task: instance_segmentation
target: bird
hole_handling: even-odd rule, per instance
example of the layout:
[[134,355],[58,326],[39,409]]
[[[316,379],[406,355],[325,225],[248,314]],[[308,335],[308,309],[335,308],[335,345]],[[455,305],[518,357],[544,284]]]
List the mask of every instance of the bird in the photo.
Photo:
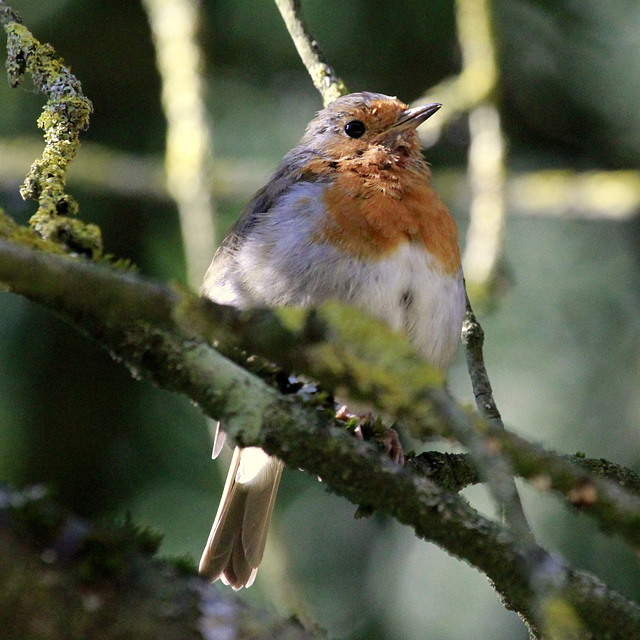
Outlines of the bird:
[[[352,306],[387,324],[391,329],[404,333],[418,355],[446,374],[458,350],[465,307],[465,295],[456,222],[430,183],[431,170],[422,155],[417,127],[441,109],[439,102],[411,108],[394,96],[360,91],[337,98],[312,119],[298,145],[286,154],[268,183],[254,196],[218,247],[203,282],[201,294],[217,303],[242,309],[285,306],[308,308],[332,299]],[[198,567],[201,574],[212,581],[220,579],[235,590],[252,585],[262,558],[283,464],[257,447],[235,448],[216,518]],[[221,450],[225,433],[217,427],[213,457]]]

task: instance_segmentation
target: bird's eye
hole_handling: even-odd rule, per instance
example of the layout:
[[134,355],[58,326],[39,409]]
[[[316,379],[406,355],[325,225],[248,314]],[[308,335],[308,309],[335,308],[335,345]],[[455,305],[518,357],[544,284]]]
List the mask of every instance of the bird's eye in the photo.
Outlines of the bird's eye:
[[356,139],[361,137],[365,132],[366,128],[363,122],[359,120],[355,120],[348,122],[345,126],[345,133],[350,137]]

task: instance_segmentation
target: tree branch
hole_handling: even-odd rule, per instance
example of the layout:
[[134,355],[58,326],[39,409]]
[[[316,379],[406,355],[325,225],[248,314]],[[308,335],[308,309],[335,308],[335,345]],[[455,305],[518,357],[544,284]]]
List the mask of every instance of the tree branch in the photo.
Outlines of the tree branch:
[[470,111],[490,98],[495,91],[498,78],[494,40],[492,35],[489,0],[456,0],[455,4],[458,39],[462,55],[462,69],[460,74],[449,78],[428,90],[424,96],[419,99],[419,104],[436,101],[447,105],[446,112],[437,121],[440,129],[462,113]]
[[[433,481],[450,491],[457,492],[470,485],[479,484],[482,480],[469,455],[465,453],[459,454],[428,451],[408,459],[406,463],[418,474]],[[632,470],[602,458],[586,458],[580,454],[574,455],[562,455],[558,458],[570,464],[568,468],[575,474],[575,468],[582,469],[588,472],[589,477],[601,477],[622,488],[629,493],[640,499],[640,476]],[[519,476],[530,480],[541,491],[551,491],[551,480],[543,474],[535,475]],[[580,484],[579,479],[575,477],[573,486],[569,493],[575,496]],[[583,505],[579,504],[572,505],[577,509],[581,509]]]
[[302,60],[311,77],[315,87],[321,93],[325,107],[339,97],[348,93],[347,88],[323,55],[318,44],[311,36],[302,18],[300,0],[275,0],[291,37]]
[[469,225],[466,235],[466,244],[463,257],[463,267],[465,274],[467,290],[477,307],[492,307],[500,293],[500,286],[503,282],[502,265],[505,220],[507,212],[505,197],[506,170],[505,166],[506,146],[500,123],[500,116],[496,105],[487,103],[474,108],[469,115],[470,138],[467,167],[469,186],[472,194],[469,212]]
[[40,206],[30,221],[36,231],[46,239],[50,239],[67,246],[69,250],[98,257],[102,250],[101,232],[96,225],[87,225],[69,216],[77,213],[78,206],[74,199],[65,192],[67,166],[74,159],[80,144],[78,135],[88,127],[89,116],[93,109],[91,102],[83,95],[80,83],[56,54],[52,46],[40,43],[21,22],[19,17],[5,4],[4,0],[0,0],[0,18],[7,35],[7,68],[10,86],[17,87],[25,73],[30,74],[37,89],[46,95],[47,102],[37,124],[45,131],[46,144],[42,157],[34,162],[21,190],[22,198],[36,200]]
[[[474,313],[467,295],[465,318],[462,330],[462,338],[465,350],[470,378],[478,412],[497,430],[504,430],[504,425],[493,396],[491,385],[484,362],[483,353],[484,333]],[[513,477],[511,463],[505,463],[488,441],[482,443],[484,449],[485,463],[480,469],[493,474],[493,481],[496,487],[495,492],[500,501],[505,521],[512,526],[523,541],[533,541],[533,537],[522,506]]]
[[[544,569],[553,568],[556,576],[561,576],[562,592],[592,629],[609,629],[605,612],[615,611],[621,628],[632,635],[640,632],[640,610],[587,575],[576,573],[535,545],[521,545],[508,531],[482,517],[458,497],[392,463],[366,443],[360,442],[335,425],[333,402],[282,394],[209,347],[205,343],[154,327],[141,320],[132,324],[134,297],[153,318],[180,317],[185,306],[170,299],[162,301],[169,288],[151,286],[132,274],[110,270],[68,258],[40,255],[30,267],[38,269],[53,261],[86,276],[93,285],[82,288],[81,293],[99,289],[109,291],[109,298],[102,298],[99,311],[94,309],[88,295],[78,295],[73,280],[65,297],[62,285],[46,301],[55,302],[58,312],[67,305],[64,315],[107,348],[138,376],[149,377],[164,388],[188,394],[211,417],[224,420],[229,437],[240,444],[259,446],[291,465],[321,476],[333,490],[357,504],[367,505],[396,517],[401,522],[413,527],[418,535],[433,541],[486,572],[509,603],[526,616],[531,614],[531,562]],[[506,432],[496,432],[488,425],[489,433],[497,445],[513,458],[516,468],[526,466],[521,448],[530,453],[533,446]],[[555,484],[563,478],[570,485],[574,476],[562,476],[566,462],[541,450],[535,460],[528,460],[531,470],[542,461],[547,463],[549,476]],[[117,287],[102,286],[109,277],[125,282],[124,308],[131,304],[127,322],[119,322],[115,312],[103,321],[104,306],[118,309]],[[0,243],[0,267],[11,262],[11,256],[30,252]],[[431,419],[443,421],[451,418],[452,412],[437,412],[452,401],[440,393],[440,405],[435,406]],[[20,286],[37,288],[42,273],[33,269]],[[598,488],[601,481],[591,478],[589,483]],[[68,281],[58,273],[52,280]],[[98,287],[92,277],[97,276],[103,284]],[[583,507],[594,510],[599,501]],[[7,282],[6,273],[0,273],[0,279]]]
[[[321,477],[333,491],[359,505],[366,505],[387,513],[414,529],[417,535],[438,544],[451,553],[466,560],[486,573],[509,604],[528,619],[532,619],[531,603],[533,596],[530,568],[535,566],[553,573],[563,586],[562,595],[593,630],[613,632],[611,637],[628,638],[640,633],[640,608],[611,591],[590,576],[573,572],[542,549],[533,545],[520,546],[508,531],[482,517],[458,497],[398,467],[371,446],[352,437],[343,428],[331,426],[333,419],[328,419],[329,411],[301,406],[301,402],[279,394],[270,387],[249,377],[244,371],[201,343],[187,344],[162,332],[136,329],[118,335],[111,330],[96,336],[121,358],[139,375],[149,376],[163,387],[189,393],[211,417],[223,420],[229,437],[244,446],[258,446],[292,466]],[[615,612],[615,624],[612,628],[612,616]]]
[[[341,324],[338,310],[331,308],[325,318],[331,322],[313,333],[305,326],[299,332],[286,327],[274,312],[266,310],[240,312],[230,307],[216,305],[185,290],[174,288],[134,274],[81,260],[46,254],[0,240],[0,281],[7,288],[64,315],[76,325],[92,332],[95,325],[124,326],[137,321],[156,327],[174,329],[187,338],[214,342],[225,357],[248,366],[244,352],[259,354],[286,367],[282,370],[252,359],[253,371],[270,379],[288,379],[289,371],[304,373],[319,381],[326,389],[347,388],[358,398],[390,411],[417,437],[436,434],[468,440],[464,433],[482,433],[489,448],[508,457],[516,473],[533,480],[540,488],[557,492],[571,504],[597,519],[605,529],[620,534],[635,548],[640,546],[640,499],[609,480],[595,476],[559,456],[523,439],[497,425],[485,421],[461,409],[445,391],[436,387],[425,387],[423,382],[435,373],[413,356],[408,343],[376,322],[346,310]],[[381,377],[365,357],[362,345],[363,336],[375,336],[370,348],[380,359]],[[211,385],[217,384],[215,374],[216,363],[212,363]],[[329,334],[334,342],[321,342]],[[361,377],[362,370],[369,373],[371,378]],[[204,380],[201,393],[206,393],[207,385]],[[151,349],[144,357],[153,357]]]
[[248,606],[236,596],[225,595],[196,575],[195,568],[187,567],[185,562],[153,559],[159,540],[158,534],[140,529],[127,522],[122,525],[95,525],[75,517],[62,510],[38,487],[19,492],[0,488],[0,607],[3,629],[2,636],[35,640],[72,640],[87,636],[95,640],[128,637],[137,639],[196,640],[205,637],[249,637],[256,640],[309,640],[326,636],[307,632],[296,622],[282,619],[257,608]]
[[196,0],[143,0],[142,4],[147,13],[155,47],[157,65],[162,81],[162,101],[167,124],[165,162],[167,187],[178,208],[187,273],[187,281],[194,290],[199,287],[216,247],[216,236],[214,224],[214,204],[211,187],[212,163],[212,138],[211,115],[206,113],[202,75],[202,55],[195,36],[199,15],[200,3]]

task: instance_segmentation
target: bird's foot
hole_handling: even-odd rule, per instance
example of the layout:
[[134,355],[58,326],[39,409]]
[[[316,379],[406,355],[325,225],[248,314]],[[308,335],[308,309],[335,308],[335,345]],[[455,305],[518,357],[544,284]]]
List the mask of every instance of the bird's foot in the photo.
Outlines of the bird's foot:
[[397,464],[404,465],[405,458],[403,449],[397,431],[391,428],[386,427],[381,423],[380,419],[375,417],[372,413],[365,413],[357,415],[349,412],[345,404],[336,411],[336,418],[341,421],[348,423],[357,438],[363,440],[374,441],[380,445],[385,453]]

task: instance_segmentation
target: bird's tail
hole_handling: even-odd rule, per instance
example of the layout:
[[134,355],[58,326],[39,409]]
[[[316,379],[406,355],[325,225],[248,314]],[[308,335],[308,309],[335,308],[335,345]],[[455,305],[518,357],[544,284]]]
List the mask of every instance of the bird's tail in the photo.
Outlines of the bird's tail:
[[269,456],[259,448],[251,447],[242,449],[238,446],[235,450],[216,517],[199,565],[199,572],[213,581],[220,579],[235,590],[252,585],[264,552],[270,520],[284,464],[279,459]]

